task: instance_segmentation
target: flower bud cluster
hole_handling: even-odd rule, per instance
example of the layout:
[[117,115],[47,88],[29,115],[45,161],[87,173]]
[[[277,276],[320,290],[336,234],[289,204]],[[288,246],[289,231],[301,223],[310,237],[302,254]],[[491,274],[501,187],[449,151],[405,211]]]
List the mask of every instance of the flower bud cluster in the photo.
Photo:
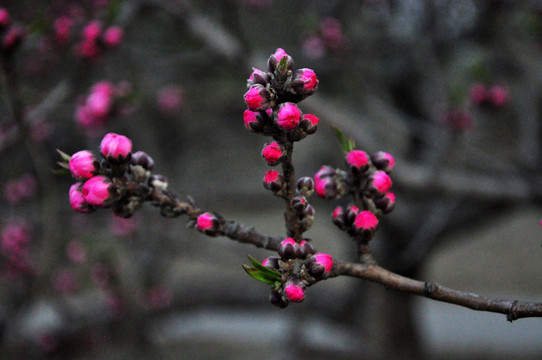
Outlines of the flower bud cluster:
[[0,8],[0,55],[7,56],[13,53],[20,45],[26,36],[26,32],[23,28],[18,25],[13,23],[10,14],[6,8]]
[[[124,218],[131,217],[143,202],[147,192],[154,188],[164,192],[167,188],[167,181],[162,175],[152,174],[154,163],[153,159],[143,151],[132,152],[132,142],[128,137],[114,133],[107,133],[100,143],[100,157],[95,156],[91,151],[83,150],[74,153],[69,159],[67,167],[77,182],[70,187],[69,196],[71,207],[76,211],[86,213],[101,207],[111,207],[115,214]],[[129,184],[136,184],[141,186],[129,186]]]
[[335,198],[341,195],[348,194],[355,195],[355,199],[360,199],[360,204],[350,204],[346,206],[337,206],[333,212],[332,221],[336,226],[354,236],[358,235],[367,241],[371,240],[378,227],[378,217],[393,210],[395,203],[395,195],[390,191],[392,181],[389,175],[393,169],[395,162],[393,156],[385,152],[380,151],[370,155],[361,150],[351,150],[346,155],[346,164],[348,171],[337,177],[338,170],[328,166],[323,166],[315,175],[315,186],[317,194],[324,198]]
[[267,71],[254,68],[247,81],[248,90],[243,97],[248,108],[243,115],[245,126],[249,131],[275,136],[281,133],[286,133],[289,141],[298,141],[310,134],[315,133],[319,121],[318,117],[312,114],[303,114],[296,104],[315,92],[319,81],[314,71],[306,68],[294,69],[294,60],[283,49],[279,48],[268,59]]
[[329,274],[333,266],[333,259],[329,254],[316,252],[310,243],[308,239],[297,242],[292,238],[286,238],[280,244],[278,250],[278,256],[273,256],[269,257],[262,262],[263,265],[278,272],[281,276],[282,280],[280,283],[273,286],[270,294],[270,302],[279,307],[285,307],[291,302],[300,302],[304,300],[306,288],[318,281],[326,278]]
[[114,116],[121,111],[121,100],[126,97],[131,85],[126,82],[115,85],[108,81],[100,81],[92,86],[89,93],[78,98],[75,113],[75,118],[78,126],[82,129],[87,131],[96,130],[101,130],[110,118]]
[[470,99],[472,103],[478,106],[482,107],[495,108],[495,109],[500,108],[504,106],[508,103],[509,97],[509,93],[507,88],[501,85],[494,85],[489,87],[481,83],[476,83],[471,86],[470,91]]
[[100,21],[96,20],[91,20],[83,29],[80,42],[76,45],[76,55],[84,59],[94,61],[100,57],[106,49],[112,49],[118,47],[122,42],[124,35],[123,29],[117,26],[111,26],[105,29]]
[[[243,114],[244,125],[249,131],[273,137],[273,140],[264,144],[261,154],[269,166],[276,166],[290,161],[288,151],[292,149],[292,143],[316,132],[319,120],[315,114],[304,114],[296,104],[315,92],[319,82],[313,70],[305,68],[294,70],[294,61],[283,49],[279,48],[268,58],[266,71],[254,68],[247,81],[248,91],[243,95],[247,108]],[[289,196],[290,191],[286,189],[288,185],[284,176],[279,171],[271,170],[264,175],[263,186],[278,196]],[[311,206],[304,214],[298,213],[299,216],[308,220],[314,212]],[[306,196],[311,194],[299,193]]]

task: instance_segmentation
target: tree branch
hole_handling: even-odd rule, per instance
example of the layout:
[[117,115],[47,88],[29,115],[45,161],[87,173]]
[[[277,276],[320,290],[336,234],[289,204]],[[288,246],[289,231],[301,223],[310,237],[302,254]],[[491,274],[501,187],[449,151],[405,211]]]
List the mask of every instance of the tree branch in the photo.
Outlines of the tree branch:
[[436,283],[425,282],[405,277],[391,272],[381,267],[374,263],[353,263],[338,261],[335,265],[331,276],[336,276],[343,275],[355,277],[384,285],[386,288],[423,296],[435,300],[465,307],[479,311],[485,311],[505,314],[508,321],[513,321],[521,318],[530,317],[542,317],[542,303],[486,297],[469,292],[464,292],[444,287]]

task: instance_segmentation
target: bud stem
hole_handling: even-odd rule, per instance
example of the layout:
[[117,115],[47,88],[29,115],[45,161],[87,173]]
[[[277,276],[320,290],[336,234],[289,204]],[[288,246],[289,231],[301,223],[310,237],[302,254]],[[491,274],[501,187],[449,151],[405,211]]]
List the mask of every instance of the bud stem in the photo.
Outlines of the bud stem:
[[292,206],[292,200],[294,193],[296,179],[295,178],[295,170],[292,157],[293,151],[293,142],[284,138],[279,141],[286,148],[286,158],[282,165],[283,174],[286,184],[285,193],[283,197],[285,199],[286,209],[284,214],[287,233],[288,237],[291,237],[299,243],[302,239],[302,225],[295,211]]

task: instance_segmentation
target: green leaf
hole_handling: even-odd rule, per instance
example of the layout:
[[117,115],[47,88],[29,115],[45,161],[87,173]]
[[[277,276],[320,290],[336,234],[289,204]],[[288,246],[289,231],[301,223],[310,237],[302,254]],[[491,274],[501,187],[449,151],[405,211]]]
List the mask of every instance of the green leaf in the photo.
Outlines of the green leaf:
[[69,163],[71,156],[58,149],[55,150],[59,153],[60,157],[61,155],[62,162],[67,163]]
[[68,169],[62,168],[58,169],[51,169],[52,173],[59,176],[71,176],[71,173]]
[[250,255],[248,255],[248,257],[250,261],[256,269],[262,272],[267,274],[270,279],[274,279],[276,281],[280,281],[283,277],[276,271],[262,265],[260,262]]
[[243,264],[243,268],[247,273],[250,276],[256,280],[271,285],[275,284],[275,280],[271,279],[269,279],[267,274],[252,267]]
[[342,149],[345,153],[349,153],[351,151],[355,149],[355,144],[353,140],[346,137],[342,131],[337,127],[333,126],[339,141]]

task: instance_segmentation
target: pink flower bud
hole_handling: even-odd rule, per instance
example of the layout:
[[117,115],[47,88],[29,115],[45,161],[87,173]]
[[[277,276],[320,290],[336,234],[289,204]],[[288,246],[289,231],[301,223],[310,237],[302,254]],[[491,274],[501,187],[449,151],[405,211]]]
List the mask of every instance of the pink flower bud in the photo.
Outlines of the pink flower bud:
[[275,256],[270,256],[262,261],[262,265],[269,268],[277,270],[280,268],[279,263],[280,258]]
[[384,196],[374,199],[375,206],[379,209],[385,214],[389,213],[394,209],[395,203],[395,197],[394,193],[390,192],[387,192]]
[[296,302],[300,302],[304,300],[305,287],[299,280],[293,279],[289,279],[284,285],[284,292],[289,301]]
[[364,151],[360,150],[352,150],[347,154],[346,159],[347,166],[354,171],[358,172],[356,173],[362,172],[368,169],[369,163],[369,156]]
[[112,48],[119,46],[123,40],[124,32],[122,28],[118,26],[112,26],[108,28],[107,28],[103,35],[103,39],[104,43],[107,47]]
[[272,54],[268,60],[268,71],[272,73],[276,70],[281,74],[287,74],[288,70],[292,70],[294,66],[294,61],[282,48],[278,48],[273,55]]
[[278,248],[278,252],[282,259],[285,260],[292,259],[296,258],[299,246],[296,241],[292,238],[285,238],[280,244]]
[[73,24],[73,20],[66,16],[61,16],[55,20],[53,25],[55,34],[55,39],[58,45],[62,46],[67,44],[69,42],[70,34]]
[[25,30],[17,26],[11,26],[3,36],[0,50],[5,53],[9,53],[15,50],[22,42],[26,34]]
[[140,166],[144,169],[149,171],[153,169],[154,165],[154,160],[146,153],[142,151],[137,151],[132,154],[131,158],[130,163],[135,166]]
[[338,196],[337,184],[336,181],[331,177],[327,177],[320,179],[315,178],[315,190],[317,195],[325,199],[332,199]]
[[356,205],[352,204],[349,204],[345,211],[345,223],[348,228],[350,226],[354,223],[355,219],[359,213],[359,209]]
[[302,118],[299,123],[299,127],[304,130],[307,135],[309,135],[315,133],[317,129],[317,127],[319,123],[319,119],[316,115],[310,114],[304,114]]
[[392,184],[392,180],[386,172],[379,170],[370,176],[368,182],[368,190],[373,193],[377,195],[382,195],[386,193],[391,188]]
[[205,212],[198,216],[196,224],[196,228],[207,235],[212,236],[217,236],[220,231],[220,221],[215,214],[209,212]]
[[296,188],[298,192],[299,193],[307,197],[308,197],[313,193],[314,189],[314,180],[310,177],[302,177],[297,180],[296,184]]
[[102,27],[101,22],[97,20],[93,20],[88,23],[84,28],[82,34],[83,39],[88,41],[89,40],[96,41],[102,32]]
[[318,180],[320,180],[327,177],[333,177],[336,173],[336,172],[335,168],[332,167],[327,165],[325,165],[321,167],[314,176],[315,182]]
[[100,147],[101,153],[104,157],[121,161],[128,158],[131,153],[132,149],[132,143],[130,139],[124,136],[113,133],[109,133],[104,136],[101,142]]
[[72,175],[77,179],[88,179],[94,176],[96,172],[98,163],[93,155],[90,151],[86,150],[82,150],[72,155],[69,161],[69,168]]
[[480,83],[476,83],[471,86],[470,91],[470,98],[473,103],[477,105],[483,105],[488,99],[488,95],[489,95],[485,85],[484,85]]
[[83,195],[82,190],[82,183],[79,182],[74,184],[70,187],[69,194],[70,204],[73,210],[83,213],[87,213],[92,211],[95,209],[89,204],[88,204]]
[[376,216],[371,212],[366,210],[360,212],[356,217],[354,223],[355,228],[360,231],[366,233],[374,233],[378,224],[378,220]]
[[100,207],[109,205],[111,201],[111,194],[113,189],[113,185],[111,181],[107,176],[97,175],[87,180],[83,185],[81,191],[86,202],[91,205]]
[[277,115],[276,121],[278,126],[285,131],[289,131],[295,129],[298,125],[301,119],[301,112],[296,104],[290,103],[284,103],[280,105]]
[[256,68],[253,68],[253,72],[250,75],[248,80],[247,81],[247,86],[251,86],[255,84],[260,84],[264,86],[269,82],[269,77],[268,73]]
[[504,87],[499,85],[494,85],[489,91],[489,102],[495,107],[500,107],[504,106],[508,102],[509,94],[508,90]]
[[314,90],[318,86],[319,80],[318,80],[315,72],[311,69],[304,68],[299,70],[297,71],[299,71],[301,75],[301,79],[305,85],[304,86],[306,90]]
[[270,293],[269,299],[271,303],[272,304],[280,308],[284,308],[288,305],[289,301],[286,299],[281,291],[272,290]]
[[293,198],[292,197],[291,205],[294,210],[298,215],[302,215],[309,204],[305,197],[306,196],[300,195]]
[[263,110],[267,110],[270,106],[270,94],[264,86],[260,84],[256,84],[251,86],[247,92],[245,93],[244,98],[245,102],[250,110],[254,111]]
[[265,145],[262,151],[262,155],[269,165],[272,166],[279,164],[284,157],[285,156],[284,151],[280,145],[275,141],[272,142]]
[[298,246],[297,253],[297,258],[304,259],[314,254],[315,250],[313,246],[306,240],[302,240],[299,244]]
[[393,156],[388,153],[381,151],[380,151],[371,155],[371,160],[377,169],[382,170],[389,174],[393,169],[394,168],[395,160]]
[[270,190],[274,193],[277,194],[283,189],[285,185],[285,181],[284,178],[280,172],[276,170],[271,170],[267,171],[264,177],[263,184],[266,189]]
[[250,131],[258,133],[263,131],[264,127],[269,120],[271,115],[272,111],[271,109],[266,110],[265,113],[258,111],[252,111],[248,109],[243,112],[243,118],[245,127]]
[[345,211],[343,207],[341,206],[337,206],[334,210],[332,214],[332,222],[343,231],[346,228],[345,225]]
[[11,24],[11,18],[9,12],[4,8],[0,8],[0,31],[10,26]]
[[307,97],[311,95],[315,92],[319,82],[314,71],[311,69],[304,68],[296,70],[294,74],[294,78],[292,82],[292,89],[294,93],[298,95],[298,100],[302,100]]
[[333,259],[329,254],[325,253],[315,253],[309,260],[307,264],[308,266],[308,271],[311,276],[318,278],[322,277],[328,274],[331,270],[333,266]]

